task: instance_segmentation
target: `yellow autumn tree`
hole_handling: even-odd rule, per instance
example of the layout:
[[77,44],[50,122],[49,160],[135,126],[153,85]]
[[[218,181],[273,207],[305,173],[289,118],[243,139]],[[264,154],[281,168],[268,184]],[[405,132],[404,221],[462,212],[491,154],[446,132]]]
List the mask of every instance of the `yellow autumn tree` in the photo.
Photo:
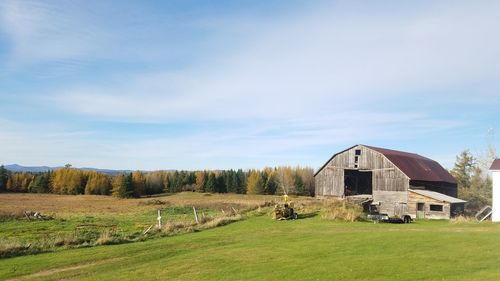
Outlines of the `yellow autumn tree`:
[[134,171],[132,174],[132,184],[134,192],[134,196],[137,197],[144,195],[145,189],[145,185],[146,183],[144,175],[141,171]]
[[88,179],[85,188],[85,194],[102,195],[109,195],[110,193],[111,187],[110,180],[108,175],[93,171],[88,173]]
[[263,194],[264,192],[264,184],[262,176],[260,172],[255,170],[251,170],[249,173],[247,180],[247,193],[250,194]]
[[63,194],[83,194],[85,188],[84,184],[85,182],[86,176],[82,170],[74,169],[69,167],[65,167],[67,168],[60,169],[53,172],[53,176],[52,183],[53,192]]
[[195,188],[197,192],[204,192],[205,190],[205,185],[207,178],[206,172],[204,171],[196,171],[195,174],[196,180],[196,184]]

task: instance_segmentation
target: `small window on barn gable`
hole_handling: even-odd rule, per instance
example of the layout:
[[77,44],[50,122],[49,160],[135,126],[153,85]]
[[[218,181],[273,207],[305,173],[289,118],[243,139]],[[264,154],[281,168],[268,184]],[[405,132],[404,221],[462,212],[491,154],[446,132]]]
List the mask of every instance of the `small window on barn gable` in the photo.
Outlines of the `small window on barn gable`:
[[360,149],[356,149],[355,151],[355,155],[357,156],[361,155],[361,150]]
[[360,162],[359,161],[359,156],[355,156],[354,161],[356,163]]
[[437,205],[431,204],[430,207],[430,211],[435,211],[442,212],[443,210],[443,205]]

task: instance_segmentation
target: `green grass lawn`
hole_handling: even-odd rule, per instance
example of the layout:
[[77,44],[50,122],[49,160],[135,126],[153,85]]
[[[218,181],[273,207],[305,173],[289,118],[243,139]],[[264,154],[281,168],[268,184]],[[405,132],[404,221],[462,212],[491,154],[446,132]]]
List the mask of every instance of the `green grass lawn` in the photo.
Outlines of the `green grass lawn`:
[[134,243],[86,248],[61,250],[49,253],[11,258],[0,260],[0,280],[17,277],[23,280],[51,280],[55,279],[88,280],[500,280],[500,224],[485,223],[481,224],[468,223],[454,224],[447,221],[421,221],[406,225],[332,222],[316,217],[291,221],[273,221],[267,216],[260,216],[208,230]]

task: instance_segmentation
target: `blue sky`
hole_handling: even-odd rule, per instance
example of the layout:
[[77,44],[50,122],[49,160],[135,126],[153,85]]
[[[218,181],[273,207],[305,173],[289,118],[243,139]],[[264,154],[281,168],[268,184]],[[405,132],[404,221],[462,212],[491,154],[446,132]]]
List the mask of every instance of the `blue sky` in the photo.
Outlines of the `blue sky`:
[[318,168],[334,153],[359,143],[413,152],[432,158],[451,168],[457,154],[465,148],[481,157],[489,140],[498,148],[500,138],[491,138],[500,118],[500,1],[150,1],[5,1],[0,2],[0,163],[30,165],[65,165],[126,169],[203,169],[256,168],[278,165],[300,165]]

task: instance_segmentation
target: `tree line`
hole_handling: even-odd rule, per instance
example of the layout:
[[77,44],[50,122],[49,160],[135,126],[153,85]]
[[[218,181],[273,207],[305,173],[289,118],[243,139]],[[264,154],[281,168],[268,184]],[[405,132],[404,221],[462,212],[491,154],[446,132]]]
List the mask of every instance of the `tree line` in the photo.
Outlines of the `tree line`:
[[175,193],[185,191],[216,193],[264,194],[289,194],[314,196],[314,180],[312,168],[294,167],[287,167],[265,168],[261,170],[214,170],[192,171],[159,171],[147,172],[137,171],[112,175],[93,171],[79,170],[68,165],[64,168],[41,173],[23,172],[10,172],[0,165],[0,191],[17,192],[46,193],[65,194],[110,195],[122,198],[137,197],[165,193]]

